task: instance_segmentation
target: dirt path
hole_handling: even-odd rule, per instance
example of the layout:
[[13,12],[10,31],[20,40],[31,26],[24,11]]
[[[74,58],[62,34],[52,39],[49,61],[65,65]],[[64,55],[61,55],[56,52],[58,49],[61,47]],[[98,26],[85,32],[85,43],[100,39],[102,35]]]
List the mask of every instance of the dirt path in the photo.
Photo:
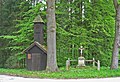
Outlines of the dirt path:
[[120,82],[120,77],[112,78],[106,78],[96,79],[98,78],[92,79],[43,79],[29,78],[17,77],[4,75],[0,75],[0,82]]

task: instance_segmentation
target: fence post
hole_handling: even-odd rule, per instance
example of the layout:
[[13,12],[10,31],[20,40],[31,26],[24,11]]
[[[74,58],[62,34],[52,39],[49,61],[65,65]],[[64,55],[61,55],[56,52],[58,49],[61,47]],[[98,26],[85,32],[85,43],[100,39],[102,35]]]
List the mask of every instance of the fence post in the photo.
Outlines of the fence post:
[[96,69],[100,70],[100,61],[98,59],[97,65],[98,63],[98,68]]
[[93,57],[93,67],[95,67],[95,59]]
[[70,64],[70,59],[69,57],[67,61],[66,59],[66,70],[69,70]]

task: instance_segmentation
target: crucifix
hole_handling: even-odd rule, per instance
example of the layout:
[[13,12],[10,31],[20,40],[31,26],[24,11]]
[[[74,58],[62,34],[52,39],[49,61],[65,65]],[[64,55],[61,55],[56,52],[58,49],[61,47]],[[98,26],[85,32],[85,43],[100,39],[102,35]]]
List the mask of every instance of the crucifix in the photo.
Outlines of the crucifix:
[[80,53],[81,58],[82,56],[83,51],[84,49],[82,45],[79,49]]

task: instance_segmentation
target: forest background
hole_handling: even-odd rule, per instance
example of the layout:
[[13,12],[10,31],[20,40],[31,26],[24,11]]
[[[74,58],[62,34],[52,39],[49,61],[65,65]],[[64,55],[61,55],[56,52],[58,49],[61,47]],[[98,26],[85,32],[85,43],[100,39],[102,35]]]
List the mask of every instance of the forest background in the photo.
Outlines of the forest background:
[[[79,56],[78,48],[82,45],[85,49],[83,54],[86,59],[92,59],[93,57],[97,60],[101,60],[101,66],[110,66],[112,54],[114,38],[115,27],[114,22],[115,24],[115,13],[113,4],[112,0],[56,0],[56,14],[57,34],[57,58],[58,66],[65,66],[65,61],[69,58],[73,59],[77,59]],[[47,34],[46,11],[46,5],[45,0],[0,0],[0,67],[15,68],[21,68],[25,58],[25,54],[21,52],[30,45],[33,41],[33,21],[36,16],[40,14],[43,19],[45,23],[44,32],[44,44],[46,47],[47,43],[47,37],[46,32]]]

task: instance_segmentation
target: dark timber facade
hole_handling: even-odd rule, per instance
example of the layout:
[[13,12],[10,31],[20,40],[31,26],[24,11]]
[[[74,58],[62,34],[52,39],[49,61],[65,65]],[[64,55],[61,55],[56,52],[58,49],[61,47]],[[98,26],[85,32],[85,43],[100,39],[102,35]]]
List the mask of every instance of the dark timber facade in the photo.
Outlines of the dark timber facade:
[[42,45],[35,41],[35,42],[28,47],[24,52],[26,53],[26,59],[27,69],[29,70],[36,71],[41,70],[45,70],[46,69],[47,59],[47,51],[46,50]]

